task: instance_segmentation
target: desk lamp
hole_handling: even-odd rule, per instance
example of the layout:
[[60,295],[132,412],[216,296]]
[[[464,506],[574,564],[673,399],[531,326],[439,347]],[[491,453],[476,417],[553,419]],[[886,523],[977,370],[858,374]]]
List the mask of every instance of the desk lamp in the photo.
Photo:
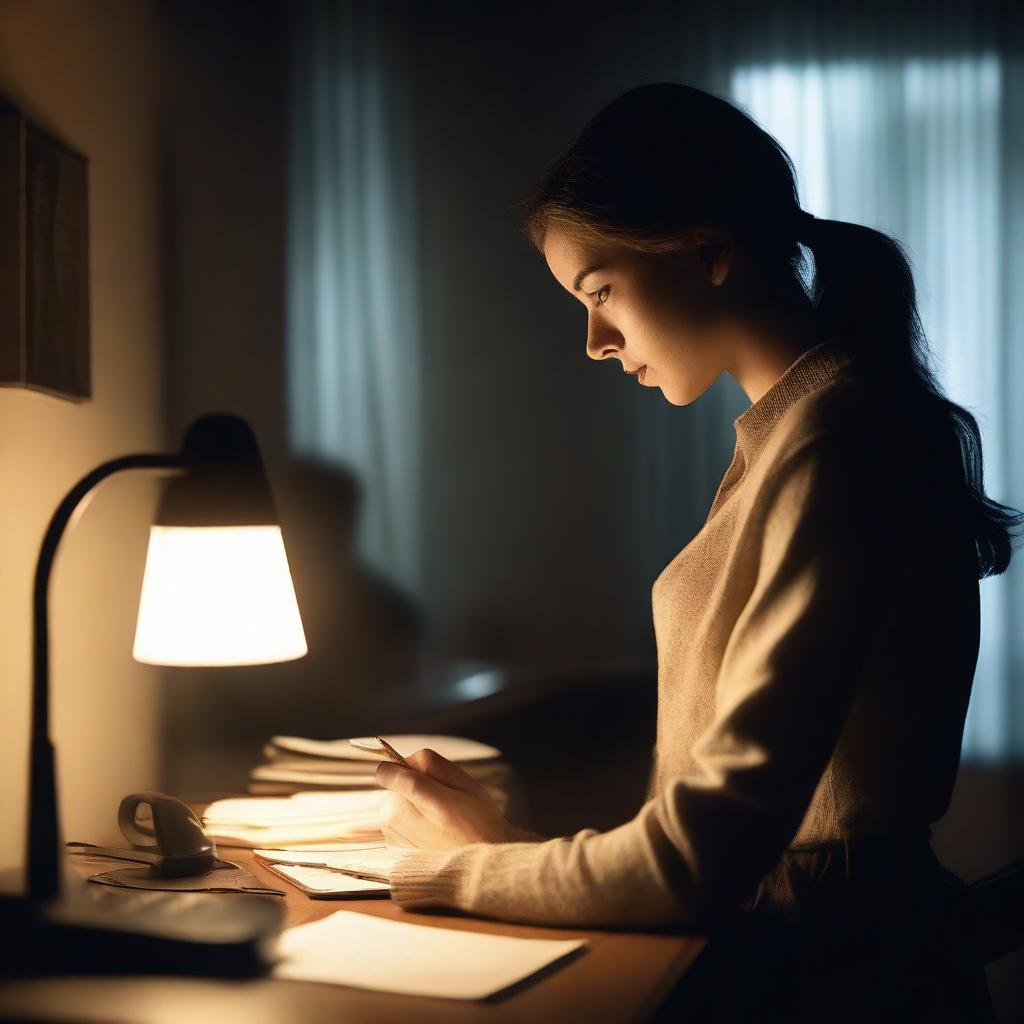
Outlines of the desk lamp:
[[168,476],[149,539],[133,652],[137,661],[162,665],[215,666],[274,663],[303,657],[307,649],[277,516],[255,437],[243,419],[217,413],[199,418],[187,429],[180,454],[129,454],[97,466],[72,488],[55,511],[41,545],[34,584],[34,653],[30,748],[29,826],[27,840],[27,894],[0,899],[0,923],[13,943],[13,955],[4,957],[3,973],[48,973],[53,971],[252,974],[265,970],[270,942],[280,928],[283,910],[270,898],[246,894],[156,893],[86,893],[84,884],[64,893],[53,749],[49,736],[48,629],[48,585],[60,538],[100,482],[120,470],[151,470]]

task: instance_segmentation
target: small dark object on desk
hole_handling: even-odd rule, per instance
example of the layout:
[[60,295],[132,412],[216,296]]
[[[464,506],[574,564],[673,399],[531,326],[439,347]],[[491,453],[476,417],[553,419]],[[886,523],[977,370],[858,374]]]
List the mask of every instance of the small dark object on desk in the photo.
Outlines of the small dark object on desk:
[[117,849],[79,842],[68,842],[72,855],[103,860],[118,860],[146,864],[146,869],[135,867],[109,870],[90,876],[90,882],[128,888],[186,892],[249,892],[261,895],[282,896],[284,892],[264,886],[249,872],[235,864],[217,857],[215,843],[204,833],[200,819],[191,807],[174,797],[153,790],[126,796],[119,806],[118,823],[124,836],[132,845],[132,849]]
[[[191,876],[213,869],[217,863],[216,845],[204,833],[201,822],[191,807],[174,797],[161,792],[147,791],[128,795],[121,802],[118,812],[118,824],[122,833],[135,850],[159,855],[156,859],[150,861],[152,874],[159,877],[172,878]],[[148,820],[141,815],[144,808],[149,809]]]

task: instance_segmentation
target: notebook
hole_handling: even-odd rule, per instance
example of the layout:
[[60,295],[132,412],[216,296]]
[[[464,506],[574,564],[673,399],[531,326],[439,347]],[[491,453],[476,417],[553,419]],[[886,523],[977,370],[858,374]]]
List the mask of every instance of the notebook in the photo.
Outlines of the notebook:
[[254,851],[256,861],[275,874],[289,882],[314,899],[341,899],[389,894],[388,875],[392,864],[401,851],[382,846],[354,851],[313,851],[309,852],[260,849]]
[[388,896],[390,891],[389,883],[359,877],[320,867],[277,863],[257,858],[268,870],[295,886],[312,899],[349,899],[354,898]]
[[356,850],[334,851],[306,851],[259,849],[254,851],[256,859],[265,865],[293,865],[324,869],[336,873],[343,873],[381,882],[387,883],[391,869],[395,861],[405,851],[401,848],[381,846]]

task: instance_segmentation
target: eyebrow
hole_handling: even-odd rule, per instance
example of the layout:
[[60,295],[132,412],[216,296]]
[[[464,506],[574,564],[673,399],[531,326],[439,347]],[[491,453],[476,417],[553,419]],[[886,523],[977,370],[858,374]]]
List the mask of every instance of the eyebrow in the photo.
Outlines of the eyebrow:
[[573,290],[576,291],[580,290],[582,280],[591,273],[603,268],[604,264],[597,263],[599,264],[593,264],[582,269],[576,276],[573,282]]

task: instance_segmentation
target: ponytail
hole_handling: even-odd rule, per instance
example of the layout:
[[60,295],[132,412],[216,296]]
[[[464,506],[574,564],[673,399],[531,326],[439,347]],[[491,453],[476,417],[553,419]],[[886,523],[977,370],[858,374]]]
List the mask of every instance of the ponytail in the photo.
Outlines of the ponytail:
[[909,372],[921,361],[923,334],[917,313],[915,288],[909,263],[901,244],[891,237],[869,227],[843,221],[820,219],[802,210],[796,237],[812,251],[815,267],[812,298],[821,337],[841,336],[853,347],[851,354],[862,362],[883,363],[891,370]]
[[979,578],[1002,574],[1010,563],[1015,533],[1024,525],[1024,514],[984,494],[982,444],[978,423],[970,411],[947,398],[928,364],[928,347],[918,311],[912,271],[903,246],[894,238],[868,227],[843,221],[821,219],[801,210],[796,237],[810,249],[815,261],[812,296],[821,337],[842,337],[853,361],[905,393],[920,400],[932,430],[956,443],[962,469],[962,483],[955,512],[977,547]]

